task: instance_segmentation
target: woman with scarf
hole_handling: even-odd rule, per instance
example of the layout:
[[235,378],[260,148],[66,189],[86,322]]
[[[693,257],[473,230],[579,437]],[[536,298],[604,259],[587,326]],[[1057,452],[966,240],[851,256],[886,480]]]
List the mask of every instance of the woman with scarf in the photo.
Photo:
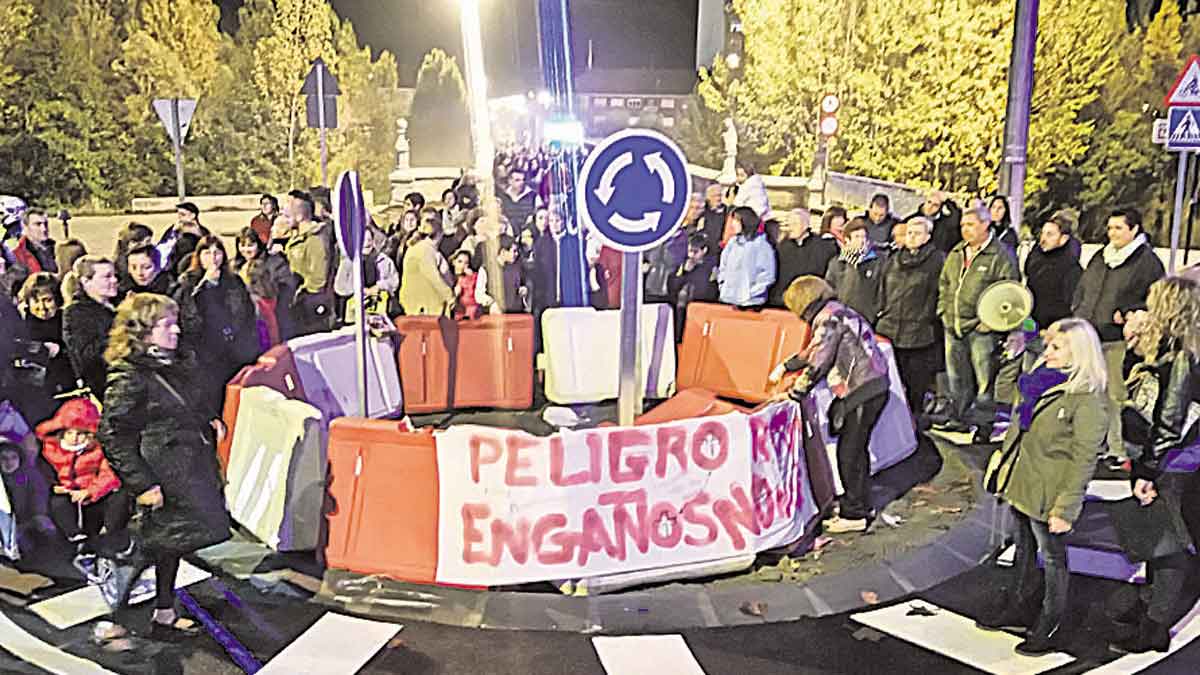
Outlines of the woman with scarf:
[[865,217],[855,217],[845,228],[845,245],[838,256],[830,261],[825,278],[843,303],[853,309],[874,326],[880,310],[880,283],[887,258],[869,237],[870,222]]
[[[1165,275],[1163,264],[1153,250],[1143,229],[1141,215],[1138,211],[1130,209],[1112,212],[1107,222],[1108,244],[1091,258],[1080,279],[1071,304],[1072,315],[1089,321],[1099,334],[1108,370],[1109,393],[1112,409],[1117,410],[1127,397],[1123,374],[1126,351],[1126,343],[1123,337],[1123,327],[1129,314],[1144,307],[1150,286]],[[1120,415],[1110,417],[1108,444],[1110,453],[1124,455]]]
[[1132,342],[1142,362],[1134,366],[1127,381],[1131,398],[1121,410],[1124,442],[1131,447],[1134,500],[1116,503],[1112,515],[1122,549],[1131,560],[1147,562],[1149,590],[1123,611],[1111,612],[1118,625],[1113,648],[1122,653],[1167,652],[1171,638],[1169,628],[1179,615],[1174,605],[1195,562],[1188,546],[1200,544],[1200,448],[1196,441],[1200,402],[1200,282],[1174,275],[1155,282],[1148,295],[1147,308]]
[[[1062,626],[1066,623],[1069,573],[1065,537],[1081,513],[1085,490],[1094,472],[1097,458],[1102,454],[1107,423],[1106,396],[1107,374],[1098,334],[1088,322],[1072,317],[1053,323],[1045,333],[1046,350],[1031,372],[1018,379],[1019,401],[1012,416],[1017,423],[1010,426],[1001,448],[993,455],[985,475],[985,487],[1009,503],[1016,520],[1016,587],[1005,594],[1005,607],[977,621],[977,626],[985,630],[1026,629],[1025,639],[1014,648],[1019,654],[1035,656],[1055,651]],[[1044,566],[1044,590],[1040,592],[1036,554],[1041,553]]]
[[[168,639],[200,635],[199,623],[179,616],[175,607],[174,587],[181,557],[229,539],[231,526],[223,495],[215,446],[226,431],[219,418],[220,402],[203,394],[194,354],[179,348],[178,305],[168,297],[152,294],[132,294],[121,303],[105,356],[110,373],[97,437],[108,461],[139,510],[133,549],[123,557],[138,571],[152,564],[156,567],[156,595],[150,637]],[[118,610],[127,600],[128,589],[114,585],[117,575],[101,587],[111,605]]]

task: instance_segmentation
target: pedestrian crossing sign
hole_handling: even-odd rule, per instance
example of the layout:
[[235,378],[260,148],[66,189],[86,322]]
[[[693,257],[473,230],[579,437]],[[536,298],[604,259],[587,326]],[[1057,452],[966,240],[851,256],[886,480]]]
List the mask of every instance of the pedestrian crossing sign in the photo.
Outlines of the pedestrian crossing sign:
[[1165,98],[1165,107],[1200,107],[1200,56],[1192,55],[1178,77],[1175,84]]
[[1167,149],[1172,151],[1191,150],[1200,150],[1200,108],[1174,107],[1169,110],[1168,120],[1169,124],[1167,142]]

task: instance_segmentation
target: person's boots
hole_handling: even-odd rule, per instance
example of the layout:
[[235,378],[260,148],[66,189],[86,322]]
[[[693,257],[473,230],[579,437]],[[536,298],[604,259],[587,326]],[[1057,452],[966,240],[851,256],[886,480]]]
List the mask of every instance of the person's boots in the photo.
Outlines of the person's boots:
[[1027,656],[1039,656],[1057,651],[1057,638],[1061,624],[1061,620],[1048,618],[1044,616],[1039,616],[1033,627],[1027,634],[1026,639],[1014,647],[1017,653]]
[[1018,599],[1005,603],[999,611],[995,611],[977,620],[975,625],[980,629],[990,631],[1000,631],[1023,632],[1036,621],[1039,611],[1039,603],[1037,597]]
[[1171,638],[1168,625],[1157,622],[1144,615],[1138,623],[1136,635],[1130,639],[1110,645],[1111,649],[1119,653],[1143,653],[1151,651],[1168,652]]

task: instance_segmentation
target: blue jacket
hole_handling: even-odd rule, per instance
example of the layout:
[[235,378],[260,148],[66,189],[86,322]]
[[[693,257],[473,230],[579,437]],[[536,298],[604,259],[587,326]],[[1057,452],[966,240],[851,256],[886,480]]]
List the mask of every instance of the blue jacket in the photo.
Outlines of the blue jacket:
[[766,304],[769,290],[775,281],[777,273],[777,264],[774,250],[766,237],[761,235],[747,240],[743,235],[739,235],[729,241],[721,253],[718,275],[718,282],[720,289],[720,302],[727,304],[744,307]]

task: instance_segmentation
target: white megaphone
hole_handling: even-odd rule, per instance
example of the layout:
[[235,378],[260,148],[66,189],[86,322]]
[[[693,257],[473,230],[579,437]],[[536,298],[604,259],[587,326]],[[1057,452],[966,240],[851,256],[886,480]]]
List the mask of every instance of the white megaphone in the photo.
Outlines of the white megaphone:
[[1024,285],[1017,281],[1000,281],[991,285],[981,294],[977,307],[977,315],[982,323],[993,331],[1004,332],[1013,330],[1020,326],[1024,320],[1030,316],[1034,303],[1032,294]]

